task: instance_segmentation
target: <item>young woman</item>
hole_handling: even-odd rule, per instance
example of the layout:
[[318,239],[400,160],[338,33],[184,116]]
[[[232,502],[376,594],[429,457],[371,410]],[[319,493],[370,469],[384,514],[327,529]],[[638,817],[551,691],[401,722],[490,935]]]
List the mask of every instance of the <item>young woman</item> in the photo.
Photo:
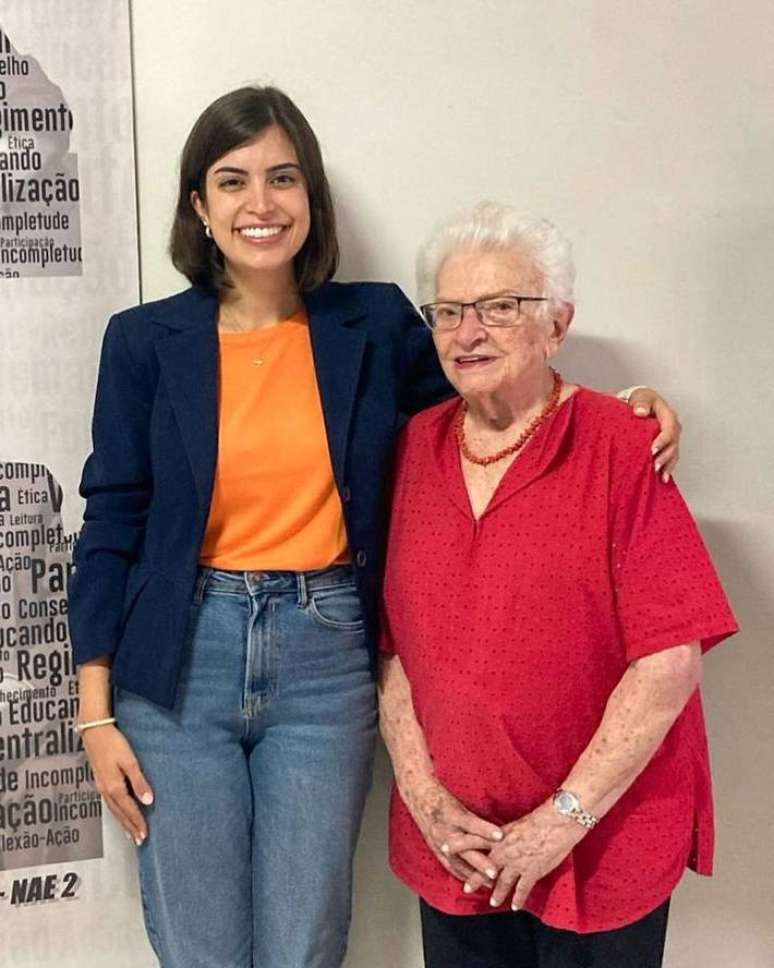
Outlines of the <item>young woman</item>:
[[[385,537],[384,491],[399,419],[449,396],[428,331],[396,285],[332,283],[338,255],[332,204],[316,137],[294,103],[274,88],[242,88],[216,100],[198,119],[184,147],[170,255],[193,286],[179,295],[120,313],[110,320],[102,350],[93,426],[94,449],[86,464],[81,489],[87,505],[70,594],[72,640],[80,671],[82,735],[101,792],[110,810],[137,844],[147,932],[163,968],[268,968],[339,965],[344,957],[350,912],[352,858],[370,776],[376,721],[373,673],[377,627],[377,597]],[[664,474],[674,465],[679,424],[665,403],[648,390],[633,399],[639,409],[660,413],[659,461]]]

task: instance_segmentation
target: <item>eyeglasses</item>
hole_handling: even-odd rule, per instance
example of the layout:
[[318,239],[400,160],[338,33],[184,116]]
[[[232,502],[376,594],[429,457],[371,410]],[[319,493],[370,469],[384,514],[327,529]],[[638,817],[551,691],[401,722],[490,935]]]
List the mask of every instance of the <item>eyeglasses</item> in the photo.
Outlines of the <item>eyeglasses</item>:
[[547,297],[525,296],[509,292],[482,297],[474,302],[451,302],[447,301],[424,304],[420,308],[425,322],[432,331],[447,331],[455,329],[461,324],[464,312],[467,307],[472,307],[481,323],[490,327],[507,327],[516,325],[521,317],[521,303],[543,302],[548,301]]

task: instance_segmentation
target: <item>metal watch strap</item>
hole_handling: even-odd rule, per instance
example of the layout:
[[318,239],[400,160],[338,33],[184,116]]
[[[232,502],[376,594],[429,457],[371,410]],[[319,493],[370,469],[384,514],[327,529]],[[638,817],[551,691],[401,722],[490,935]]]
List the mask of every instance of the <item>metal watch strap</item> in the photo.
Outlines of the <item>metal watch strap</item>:
[[581,825],[589,829],[593,829],[598,822],[598,818],[582,808],[573,811],[568,815],[571,817]]
[[[574,820],[582,826],[588,829],[593,829],[599,821],[598,818],[583,808],[577,795],[562,789],[558,789],[553,797],[554,805],[561,814]],[[574,800],[577,805],[568,810],[563,810],[558,807],[558,800],[563,795],[570,797]]]

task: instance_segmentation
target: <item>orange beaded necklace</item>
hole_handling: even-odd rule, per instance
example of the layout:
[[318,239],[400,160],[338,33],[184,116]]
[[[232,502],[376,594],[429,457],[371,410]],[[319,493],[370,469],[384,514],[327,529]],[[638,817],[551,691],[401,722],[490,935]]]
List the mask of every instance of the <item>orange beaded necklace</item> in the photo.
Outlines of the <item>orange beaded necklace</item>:
[[558,372],[550,368],[553,375],[553,385],[551,393],[545,407],[529,424],[513,444],[491,455],[484,457],[477,456],[470,450],[465,440],[464,429],[464,420],[468,405],[462,401],[454,421],[454,432],[460,451],[466,460],[481,466],[486,466],[498,462],[506,457],[519,451],[534,435],[541,425],[558,407],[563,381]]

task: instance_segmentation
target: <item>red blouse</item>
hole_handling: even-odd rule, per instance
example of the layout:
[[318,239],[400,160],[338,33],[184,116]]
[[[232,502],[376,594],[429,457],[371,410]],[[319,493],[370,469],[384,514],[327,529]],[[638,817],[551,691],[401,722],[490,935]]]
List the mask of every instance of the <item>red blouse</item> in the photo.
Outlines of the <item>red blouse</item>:
[[[472,516],[451,424],[459,401],[448,401],[412,419],[399,448],[385,587],[383,651],[398,653],[411,685],[414,706],[440,781],[475,813],[501,825],[525,814],[546,800],[563,781],[600,723],[608,698],[632,659],[699,639],[705,651],[738,629],[700,534],[676,486],[659,483],[649,450],[656,423],[633,417],[625,404],[583,388],[556,410],[509,468],[478,523]],[[643,772],[619,801],[558,868],[534,886],[525,907],[548,925],[580,932],[608,930],[634,922],[668,898],[687,865],[701,874],[711,874],[714,836],[710,767],[700,696],[698,689]],[[431,905],[450,914],[490,913],[488,891],[468,897],[432,855],[399,795],[393,790],[390,821],[390,861],[396,874]]]

